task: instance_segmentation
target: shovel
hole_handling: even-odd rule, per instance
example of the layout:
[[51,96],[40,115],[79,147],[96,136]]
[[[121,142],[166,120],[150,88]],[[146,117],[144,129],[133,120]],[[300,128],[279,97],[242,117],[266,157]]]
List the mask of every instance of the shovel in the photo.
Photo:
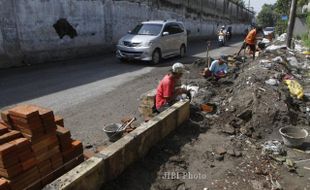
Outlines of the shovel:
[[134,116],[131,120],[124,125],[120,126],[117,130],[117,132],[119,132],[125,130],[130,124],[136,120],[136,119]]

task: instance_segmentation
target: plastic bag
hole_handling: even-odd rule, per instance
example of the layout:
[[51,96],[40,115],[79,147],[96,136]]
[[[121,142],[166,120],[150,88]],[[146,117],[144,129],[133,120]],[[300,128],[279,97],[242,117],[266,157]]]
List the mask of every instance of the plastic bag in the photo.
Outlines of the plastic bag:
[[302,99],[304,95],[303,87],[295,80],[284,80],[284,83],[287,85],[292,96],[296,96],[298,99]]

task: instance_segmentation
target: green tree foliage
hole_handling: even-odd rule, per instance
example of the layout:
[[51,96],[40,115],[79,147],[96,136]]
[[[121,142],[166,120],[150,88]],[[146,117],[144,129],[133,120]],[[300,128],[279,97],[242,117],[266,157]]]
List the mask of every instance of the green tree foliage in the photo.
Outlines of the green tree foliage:
[[[288,23],[288,19],[287,21],[282,21],[281,16],[289,16],[290,10],[290,8],[292,0],[277,0],[275,4],[275,8],[276,26],[276,32],[280,34],[286,32]],[[301,7],[309,2],[309,0],[299,0],[297,1],[298,7],[302,8]]]
[[289,16],[290,8],[291,4],[291,0],[277,0],[275,4],[276,23],[276,32],[280,34],[283,33],[284,33],[287,31],[288,21],[289,20],[283,21],[281,17],[284,16]]
[[303,7],[301,6],[305,5],[309,3],[309,0],[298,0],[297,2],[299,7]]
[[302,40],[303,40],[305,45],[310,49],[310,14],[308,11],[306,19],[307,27],[307,33],[306,33],[302,36]]
[[268,4],[264,4],[262,7],[262,8],[257,17],[257,21],[260,26],[265,27],[271,26],[275,26],[276,18],[276,12],[275,14],[274,9],[275,5]]

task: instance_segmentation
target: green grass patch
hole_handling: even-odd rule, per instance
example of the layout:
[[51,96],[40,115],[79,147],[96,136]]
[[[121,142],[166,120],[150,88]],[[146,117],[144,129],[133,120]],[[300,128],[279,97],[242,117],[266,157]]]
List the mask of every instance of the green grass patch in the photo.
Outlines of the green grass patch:
[[303,41],[305,46],[308,48],[310,48],[310,40],[308,36],[308,34],[304,34],[302,37],[302,41]]

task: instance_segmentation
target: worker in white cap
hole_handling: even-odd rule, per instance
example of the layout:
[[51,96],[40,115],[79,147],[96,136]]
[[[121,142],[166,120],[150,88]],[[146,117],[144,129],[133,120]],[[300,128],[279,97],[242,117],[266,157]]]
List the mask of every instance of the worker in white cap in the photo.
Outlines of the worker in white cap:
[[166,75],[164,77],[160,82],[156,90],[155,107],[158,112],[162,112],[163,111],[169,107],[175,102],[175,98],[179,95],[187,93],[187,90],[180,88],[176,90],[175,87],[176,85],[183,75],[187,71],[185,67],[182,63],[174,63],[169,73]]

